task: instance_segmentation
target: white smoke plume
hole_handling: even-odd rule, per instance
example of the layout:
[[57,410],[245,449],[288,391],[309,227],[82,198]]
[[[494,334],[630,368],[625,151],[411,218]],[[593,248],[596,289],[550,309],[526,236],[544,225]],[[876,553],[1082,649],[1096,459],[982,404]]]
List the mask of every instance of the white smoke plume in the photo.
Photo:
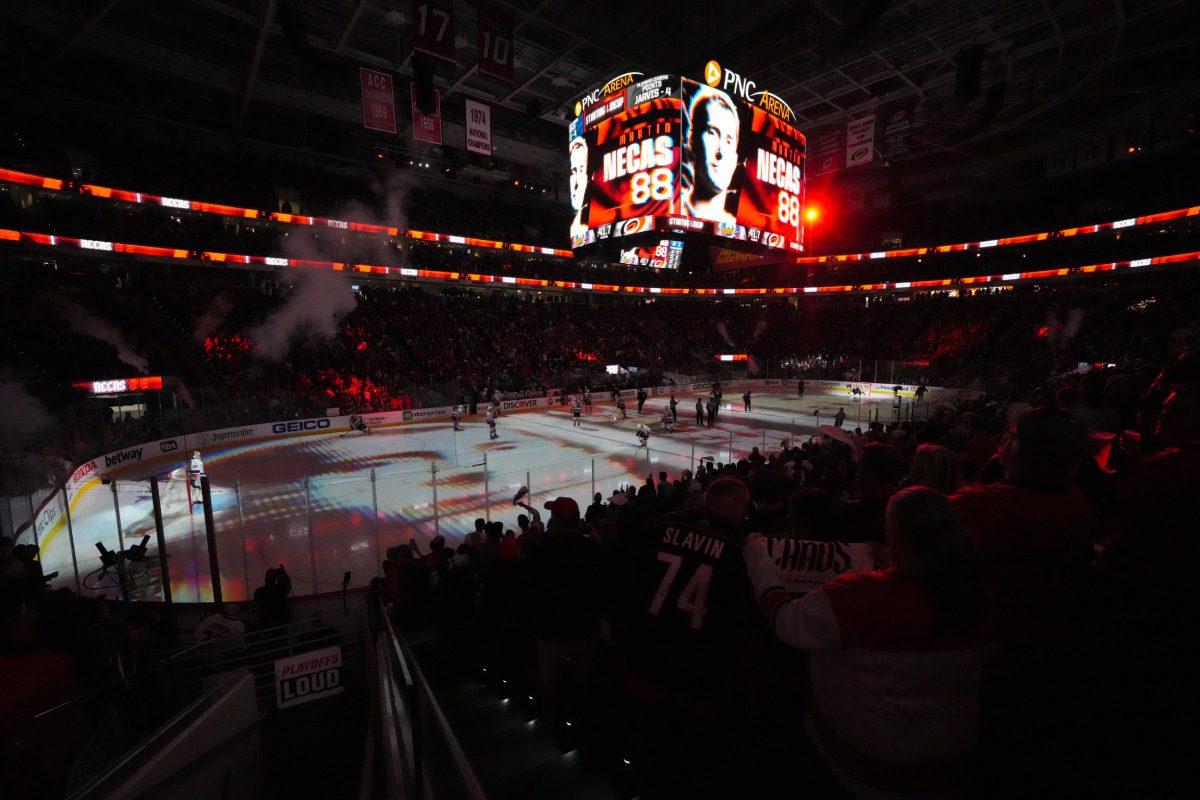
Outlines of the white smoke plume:
[[147,359],[136,352],[119,330],[110,323],[96,316],[72,300],[64,296],[58,295],[53,298],[53,303],[70,329],[77,333],[109,343],[116,349],[119,360],[143,374],[148,373],[149,367]]
[[727,327],[724,322],[718,322],[716,325],[716,329],[729,346],[736,348],[736,345],[730,336]]
[[1080,331],[1084,318],[1084,310],[1077,308],[1072,308],[1067,313],[1064,320],[1060,320],[1055,312],[1051,312],[1045,325],[1048,339],[1056,346],[1066,344]]
[[[338,323],[356,307],[357,299],[345,274],[323,269],[303,271],[291,296],[284,305],[247,334],[258,346],[257,354],[271,360],[280,360],[285,356],[292,340],[302,334],[330,338],[336,333]],[[293,259],[346,262],[358,260],[381,264],[403,263],[404,253],[390,246],[381,237],[362,237],[352,233],[335,229],[300,229],[289,232],[284,240],[283,255]],[[408,223],[406,212],[412,181],[401,173],[387,173],[370,184],[373,203],[348,202],[333,210],[330,218],[406,228]]]
[[[345,262],[356,261],[380,264],[395,264],[404,261],[405,253],[389,245],[384,238],[372,235],[366,236],[336,229],[309,228],[289,231],[283,241],[283,255],[290,258]],[[369,198],[368,202],[348,201],[333,209],[329,215],[333,219],[389,226],[403,229],[408,228],[407,209],[411,188],[411,178],[399,173],[388,173],[369,184]]]
[[1066,322],[1063,328],[1062,334],[1064,343],[1071,340],[1079,331],[1082,325],[1084,316],[1084,310],[1077,308],[1073,308],[1068,312]]
[[0,380],[0,408],[4,408],[4,414],[0,414],[0,442],[6,447],[19,447],[32,440],[36,434],[51,424],[53,417],[40,401],[28,393],[20,382],[9,380]]
[[215,296],[204,313],[197,322],[193,335],[196,341],[202,342],[216,330],[229,314],[234,306],[226,294],[222,293]]
[[267,359],[277,361],[285,357],[292,341],[303,334],[329,339],[336,333],[339,322],[356,307],[357,299],[347,279],[339,272],[321,269],[304,270],[286,302],[260,325],[248,332],[249,338],[258,344],[257,353]]

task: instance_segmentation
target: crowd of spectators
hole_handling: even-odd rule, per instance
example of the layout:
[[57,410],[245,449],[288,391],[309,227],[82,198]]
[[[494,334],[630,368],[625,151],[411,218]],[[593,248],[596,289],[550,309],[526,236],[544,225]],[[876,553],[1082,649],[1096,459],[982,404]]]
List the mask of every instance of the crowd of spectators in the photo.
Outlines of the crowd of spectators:
[[[485,388],[514,393],[548,385],[570,390],[603,383],[607,364],[630,370],[619,377],[628,384],[660,382],[663,374],[712,374],[719,353],[746,353],[750,360],[740,366],[761,377],[880,381],[1024,392],[1043,376],[1099,366],[1134,372],[1196,342],[1195,277],[1179,273],[955,296],[944,294],[855,297],[655,299],[593,298],[545,293],[361,284],[329,338],[299,330],[283,356],[271,360],[260,354],[254,332],[304,285],[303,276],[206,270],[185,275],[166,267],[77,269],[71,265],[13,262],[4,277],[3,309],[10,332],[2,358],[7,380],[19,382],[57,416],[61,424],[41,426],[40,433],[57,437],[47,461],[75,460],[164,434],[314,414],[335,406],[345,413],[445,404],[482,396]],[[74,381],[132,376],[143,370],[172,379],[163,394],[142,397],[146,408],[138,413],[114,411],[112,403],[80,400]]]
[[[1186,575],[1195,558],[1200,434],[1200,358],[1191,350],[1133,388],[1126,405],[1097,404],[1093,378],[1046,384],[1025,399],[982,398],[955,408],[940,406],[929,419],[774,444],[735,463],[703,463],[695,474],[658,474],[587,504],[561,496],[537,511],[516,498],[512,520],[479,521],[452,546],[438,538],[427,555],[407,546],[390,549],[379,586],[402,627],[441,626],[454,664],[478,671],[504,697],[536,696],[536,714],[548,736],[628,757],[649,797],[736,789],[752,780],[811,790],[823,775],[857,796],[1097,796],[1168,788],[1183,769],[1196,662],[1185,642],[1200,610]],[[866,552],[865,561],[799,557],[800,569],[829,581],[800,593],[789,584],[799,563],[780,554],[817,552]]]

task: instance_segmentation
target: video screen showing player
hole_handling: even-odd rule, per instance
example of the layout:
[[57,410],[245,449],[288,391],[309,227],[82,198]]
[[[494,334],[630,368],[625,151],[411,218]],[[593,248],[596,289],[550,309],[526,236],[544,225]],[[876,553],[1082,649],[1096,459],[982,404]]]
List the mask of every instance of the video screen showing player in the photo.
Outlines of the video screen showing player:
[[[580,220],[593,230],[603,226],[644,217],[676,214],[676,175],[678,170],[680,102],[677,97],[662,97],[625,110],[596,123],[585,131],[587,168],[586,213]],[[576,147],[574,137],[571,142],[572,152],[572,191],[574,186],[577,152],[583,149]],[[623,230],[612,235],[625,235],[632,231]]]
[[803,227],[800,214],[804,193],[805,138],[795,127],[764,109],[734,97],[720,89],[686,80],[682,81],[682,147],[680,179],[680,203],[682,212],[695,218],[715,222],[716,233],[778,248],[802,249]]
[[569,161],[570,165],[569,184],[569,192],[570,202],[575,214],[570,226],[570,236],[573,241],[586,235],[587,229],[585,218],[585,202],[588,179],[588,147],[586,139],[582,136],[577,136],[569,142]]
[[734,182],[740,160],[739,149],[741,122],[737,105],[729,95],[718,89],[697,85],[695,93],[685,100],[683,123],[684,148],[682,157],[681,196],[683,212],[693,217],[731,225],[736,224],[737,192]]

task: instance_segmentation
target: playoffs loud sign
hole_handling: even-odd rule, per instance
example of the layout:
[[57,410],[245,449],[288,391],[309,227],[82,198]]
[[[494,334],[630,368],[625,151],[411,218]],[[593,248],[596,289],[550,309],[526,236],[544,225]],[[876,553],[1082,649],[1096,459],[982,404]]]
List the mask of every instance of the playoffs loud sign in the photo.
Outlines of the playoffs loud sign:
[[342,693],[342,660],[340,647],[333,646],[281,659],[274,662],[277,708],[284,708]]

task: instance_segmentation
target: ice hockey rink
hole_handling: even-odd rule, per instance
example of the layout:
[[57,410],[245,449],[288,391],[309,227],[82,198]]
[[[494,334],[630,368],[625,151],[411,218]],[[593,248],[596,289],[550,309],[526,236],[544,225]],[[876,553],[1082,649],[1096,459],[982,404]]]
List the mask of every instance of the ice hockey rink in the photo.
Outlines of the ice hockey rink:
[[[464,417],[460,433],[448,421],[412,422],[376,429],[372,435],[329,433],[200,447],[210,483],[218,565],[223,599],[247,600],[269,567],[286,566],[297,595],[340,590],[347,570],[352,588],[366,585],[378,573],[387,548],[413,540],[423,554],[431,538],[441,533],[454,546],[471,530],[477,517],[500,521],[515,530],[518,512],[511,502],[520,486],[529,485],[529,503],[540,511],[543,503],[560,495],[572,496],[584,509],[594,491],[604,495],[664,470],[671,479],[707,458],[722,462],[745,457],[756,447],[776,450],[784,440],[810,437],[844,407],[849,430],[877,415],[881,422],[892,420],[894,398],[886,393],[856,401],[844,391],[807,392],[802,398],[793,384],[753,390],[752,411],[743,411],[741,388],[727,390],[714,428],[696,426],[695,401],[708,393],[680,392],[676,433],[656,431],[669,397],[652,395],[639,417],[634,399],[627,400],[628,419],[614,419],[614,406],[606,397],[574,428],[569,406],[503,414],[497,425],[498,438],[490,441],[483,415]],[[130,565],[127,584],[139,597],[162,597],[149,473],[158,475],[172,596],[179,603],[213,599],[203,504],[190,505],[181,450],[177,461],[112,470],[113,481],[97,482],[72,503],[70,531],[59,525],[41,544],[44,569],[59,572],[56,584],[76,588],[72,548],[83,594],[118,596],[116,568],[104,570],[97,543],[112,551],[131,547],[149,535],[147,560]],[[647,447],[639,447],[635,429],[642,421],[655,429]]]

